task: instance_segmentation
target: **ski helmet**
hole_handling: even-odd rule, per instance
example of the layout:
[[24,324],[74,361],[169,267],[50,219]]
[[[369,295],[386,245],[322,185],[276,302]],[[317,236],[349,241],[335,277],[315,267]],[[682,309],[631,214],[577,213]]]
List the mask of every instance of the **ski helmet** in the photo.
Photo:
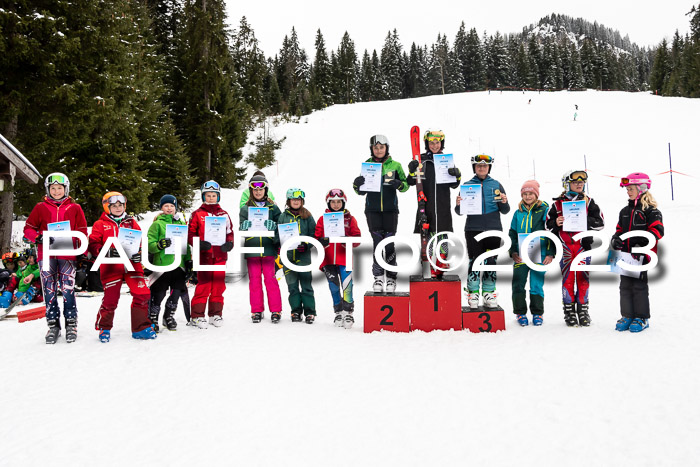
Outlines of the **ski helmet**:
[[336,188],[329,190],[325,198],[329,210],[330,208],[330,200],[338,200],[342,201],[342,206],[341,210],[344,210],[347,202],[347,198],[343,190]]
[[217,203],[220,202],[221,194],[221,189],[219,184],[215,180],[211,180],[203,183],[201,187],[201,197],[203,202],[205,202],[205,192],[213,192],[217,194]]
[[474,174],[476,171],[476,164],[484,164],[488,165],[488,172],[490,175],[491,168],[495,160],[495,158],[491,156],[482,154],[471,156],[471,163]]
[[386,146],[386,152],[385,156],[389,156],[389,141],[387,137],[383,135],[377,134],[370,138],[370,155],[373,156],[372,148],[377,144],[381,144]]
[[587,181],[587,174],[585,170],[568,170],[562,177],[562,184],[564,189],[570,190],[569,184],[574,181],[583,181],[585,185]]
[[263,199],[266,199],[268,195],[268,182],[265,176],[261,173],[252,176],[249,182],[249,189],[250,199],[253,199],[253,188],[264,188],[264,195]]
[[64,195],[66,198],[69,194],[70,183],[68,178],[65,174],[56,172],[48,175],[45,180],[45,186],[46,194],[50,199],[50,186],[56,184],[63,185],[65,189]]
[[286,197],[288,200],[291,199],[301,199],[303,202],[305,198],[305,194],[304,191],[298,188],[289,188],[286,193]]
[[126,197],[120,192],[112,191],[114,192],[109,192],[104,195],[102,199],[102,203],[104,211],[110,215],[109,206],[118,202],[120,202],[125,205],[127,201]]
[[631,185],[637,185],[639,192],[640,196],[651,188],[651,181],[648,175],[640,172],[630,173],[627,177],[622,178],[619,186],[624,187]]
[[441,145],[440,150],[444,150],[445,144],[445,133],[441,130],[427,130],[424,134],[424,142],[425,150],[429,152],[429,142],[434,141],[440,141]]

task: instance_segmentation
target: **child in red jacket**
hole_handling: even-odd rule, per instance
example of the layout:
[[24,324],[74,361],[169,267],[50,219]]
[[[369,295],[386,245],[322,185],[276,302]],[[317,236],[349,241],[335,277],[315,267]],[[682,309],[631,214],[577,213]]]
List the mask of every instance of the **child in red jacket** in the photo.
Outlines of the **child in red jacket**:
[[[100,269],[100,276],[104,289],[104,294],[101,306],[98,312],[95,326],[99,333],[100,342],[107,343],[110,339],[110,331],[113,326],[114,313],[119,301],[122,284],[125,280],[132,296],[131,318],[132,337],[136,339],[155,339],[157,335],[149,318],[148,305],[150,297],[150,292],[145,280],[144,273],[141,263],[141,251],[140,249],[129,258],[135,271],[127,271],[123,264],[101,264]],[[107,239],[111,237],[119,237],[119,229],[128,229],[141,230],[135,219],[126,213],[126,197],[118,192],[109,192],[103,196],[102,201],[104,212],[98,221],[93,225],[88,247],[89,251],[94,257],[98,256]],[[118,251],[112,246],[106,256],[111,257],[118,257]]]
[[[324,220],[322,215],[316,224],[315,235],[324,247],[325,256],[320,268],[326,275],[333,300],[335,315],[334,322],[336,326],[342,326],[349,330],[354,322],[353,312],[354,304],[352,293],[353,284],[352,279],[352,273],[346,270],[346,244],[338,243],[330,244],[329,239],[326,235],[324,227]],[[327,209],[325,213],[343,212],[344,230],[345,236],[359,237],[361,233],[356,220],[345,207],[347,202],[347,197],[341,189],[331,189],[326,196]]]
[[[227,212],[219,206],[220,198],[220,185],[212,180],[204,183],[201,188],[201,193],[203,204],[192,213],[189,224],[188,233],[188,243],[193,246],[193,237],[199,237],[200,241],[199,257],[201,265],[226,265],[228,253],[233,247],[233,233],[231,220]],[[223,324],[222,314],[224,301],[223,296],[225,289],[225,271],[197,271],[197,278],[198,282],[191,303],[191,319],[190,324],[205,330],[208,326],[205,316],[207,300],[209,304],[209,324],[220,328]],[[206,232],[207,217],[224,217],[222,238],[217,238],[215,242],[209,241],[215,236],[213,231]],[[198,254],[193,250],[193,255]]]
[[[34,207],[25,224],[24,231],[24,238],[27,242],[37,244],[38,260],[46,307],[46,316],[49,329],[45,338],[47,344],[54,344],[60,335],[60,314],[57,291],[59,287],[63,300],[63,312],[65,320],[67,342],[74,342],[77,338],[77,309],[74,294],[74,289],[76,270],[76,256],[51,257],[48,266],[49,271],[44,271],[43,236],[50,228],[52,224],[57,224],[61,222],[69,222],[69,230],[81,232],[87,236],[87,226],[85,216],[81,206],[73,201],[69,194],[70,183],[67,177],[61,173],[52,173],[45,178],[46,197]],[[78,239],[73,239],[74,248],[78,246]]]

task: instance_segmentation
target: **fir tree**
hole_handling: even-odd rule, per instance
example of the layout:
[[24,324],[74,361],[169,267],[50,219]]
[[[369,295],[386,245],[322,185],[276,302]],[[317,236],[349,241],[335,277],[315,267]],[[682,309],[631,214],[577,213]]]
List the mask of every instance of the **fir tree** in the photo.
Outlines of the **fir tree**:
[[318,28],[315,41],[316,52],[311,75],[311,86],[318,94],[318,104],[313,106],[318,109],[322,108],[333,102],[332,87],[331,65],[329,61],[324,39],[320,29]]
[[385,98],[390,99],[397,99],[401,97],[402,89],[402,65],[401,46],[396,29],[392,32],[388,32],[384,45],[381,52],[381,68],[382,72]]

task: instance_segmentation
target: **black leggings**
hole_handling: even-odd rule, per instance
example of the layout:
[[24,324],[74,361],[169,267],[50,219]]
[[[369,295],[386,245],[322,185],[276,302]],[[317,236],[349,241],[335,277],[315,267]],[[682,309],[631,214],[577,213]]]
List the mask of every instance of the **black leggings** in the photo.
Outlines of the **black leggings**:
[[[373,251],[375,251],[378,244],[384,239],[395,235],[398,222],[398,212],[365,212],[369,229],[373,240]],[[397,266],[395,246],[394,243],[390,243],[384,248],[383,257],[388,265]],[[373,260],[372,271],[374,276],[383,276],[385,271],[377,262],[373,253]],[[397,279],[397,272],[386,271],[387,278]]]

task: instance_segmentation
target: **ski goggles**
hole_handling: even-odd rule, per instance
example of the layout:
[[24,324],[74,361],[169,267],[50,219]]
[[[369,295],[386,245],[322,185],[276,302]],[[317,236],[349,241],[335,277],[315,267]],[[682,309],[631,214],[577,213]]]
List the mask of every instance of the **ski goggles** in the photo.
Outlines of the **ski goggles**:
[[267,183],[263,181],[259,181],[261,182],[251,182],[248,186],[252,189],[263,189],[267,187]]
[[370,142],[370,146],[374,146],[378,144],[387,145],[389,144],[389,141],[387,137],[383,135],[375,135],[371,137]]
[[577,172],[570,174],[568,178],[568,182],[586,182],[587,180],[587,174],[584,172]]
[[483,155],[477,155],[472,157],[472,163],[477,164],[492,164],[494,160],[495,159],[491,156],[481,154]]
[[289,189],[287,192],[287,199],[290,199],[305,198],[305,194],[303,190],[297,189]]
[[64,175],[60,175],[54,174],[56,175],[50,175],[48,178],[47,183],[48,185],[59,184],[64,185],[67,183],[67,179]]
[[424,140],[426,140],[430,142],[435,141],[442,141],[446,138],[444,132],[440,131],[428,131],[424,136]]
[[331,197],[345,197],[345,196],[344,192],[340,189],[331,189],[328,194]]
[[202,186],[202,192],[209,191],[209,190],[214,191],[220,191],[220,186],[217,182],[213,181],[207,181],[209,182],[205,182]]
[[119,202],[125,205],[127,201],[125,196],[123,195],[113,195],[106,199],[106,204],[110,205]]

